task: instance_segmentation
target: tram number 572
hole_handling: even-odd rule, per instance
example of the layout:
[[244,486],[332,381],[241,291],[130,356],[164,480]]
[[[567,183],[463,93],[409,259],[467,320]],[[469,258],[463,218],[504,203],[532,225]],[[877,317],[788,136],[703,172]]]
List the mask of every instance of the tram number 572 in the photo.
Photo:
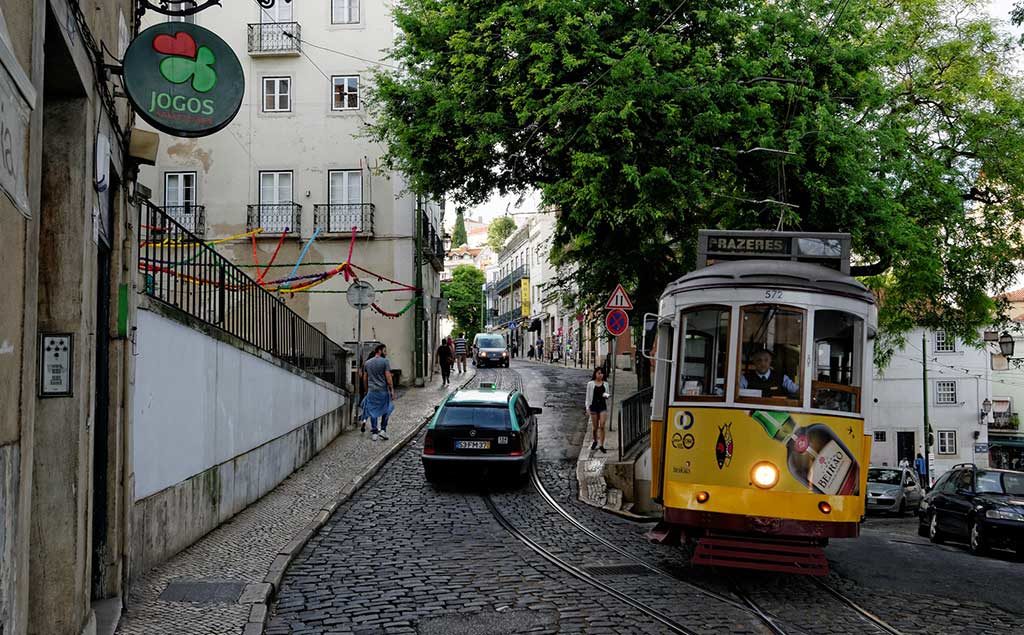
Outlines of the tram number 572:
[[784,296],[784,292],[781,290],[775,290],[769,289],[764,292],[764,296],[766,300],[781,300]]

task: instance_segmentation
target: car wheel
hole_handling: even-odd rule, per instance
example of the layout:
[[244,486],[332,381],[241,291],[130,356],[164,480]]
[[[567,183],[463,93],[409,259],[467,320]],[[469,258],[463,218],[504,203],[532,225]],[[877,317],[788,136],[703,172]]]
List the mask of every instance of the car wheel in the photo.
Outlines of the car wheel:
[[943,537],[938,528],[937,514],[933,511],[930,515],[928,529],[928,536],[931,541],[936,544],[941,544],[943,541]]
[[983,532],[982,525],[976,521],[972,520],[969,525],[968,530],[968,536],[969,548],[972,554],[980,556],[985,555],[988,551],[988,546]]

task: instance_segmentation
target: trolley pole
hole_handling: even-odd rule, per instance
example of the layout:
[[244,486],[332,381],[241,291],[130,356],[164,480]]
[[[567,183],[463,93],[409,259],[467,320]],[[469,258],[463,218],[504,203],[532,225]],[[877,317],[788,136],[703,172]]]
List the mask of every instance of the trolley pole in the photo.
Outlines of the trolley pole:
[[922,445],[924,449],[923,455],[925,471],[924,482],[925,488],[930,488],[930,454],[929,431],[928,406],[927,373],[927,346],[926,335],[927,331],[922,332],[922,384],[923,406],[923,433],[924,433]]

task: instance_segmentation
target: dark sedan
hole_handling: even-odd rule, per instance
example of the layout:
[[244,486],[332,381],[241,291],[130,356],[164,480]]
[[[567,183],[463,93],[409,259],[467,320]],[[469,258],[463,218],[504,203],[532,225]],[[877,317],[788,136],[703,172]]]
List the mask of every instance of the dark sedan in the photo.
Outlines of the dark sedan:
[[986,469],[966,464],[957,466],[942,476],[921,503],[919,518],[919,533],[937,543],[947,539],[966,542],[971,552],[981,556],[993,547],[1015,548],[1018,556],[1024,557],[1024,473],[1005,470]]

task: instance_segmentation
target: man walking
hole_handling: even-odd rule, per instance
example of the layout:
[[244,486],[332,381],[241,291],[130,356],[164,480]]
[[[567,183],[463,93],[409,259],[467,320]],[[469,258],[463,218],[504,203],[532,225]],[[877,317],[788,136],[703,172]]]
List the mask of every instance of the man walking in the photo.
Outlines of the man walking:
[[918,453],[914,463],[915,469],[919,477],[920,483],[925,490],[929,489],[930,484],[927,479],[927,463],[921,453]]
[[362,403],[363,418],[370,418],[371,425],[372,440],[389,440],[386,431],[389,418],[394,410],[394,389],[390,363],[386,356],[387,350],[385,345],[381,344],[374,349],[374,357],[367,361],[364,366],[364,374],[368,389]]
[[466,360],[468,345],[465,332],[462,332],[454,343],[454,347],[456,359],[456,365],[459,372],[462,373],[466,373]]
[[437,360],[440,367],[442,378],[442,385],[449,385],[451,370],[453,362],[454,354],[452,347],[450,343],[450,338],[445,338],[441,343],[436,354]]

